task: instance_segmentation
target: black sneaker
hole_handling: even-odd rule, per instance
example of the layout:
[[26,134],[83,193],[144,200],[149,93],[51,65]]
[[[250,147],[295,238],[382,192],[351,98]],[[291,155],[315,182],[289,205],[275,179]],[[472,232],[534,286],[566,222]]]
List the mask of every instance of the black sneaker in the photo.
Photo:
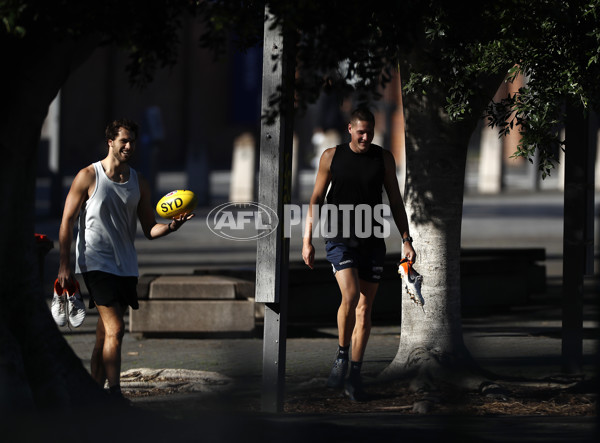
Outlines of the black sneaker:
[[344,381],[348,368],[348,364],[349,364],[347,359],[336,358],[326,384],[328,388],[340,388],[344,385]]
[[349,397],[350,400],[354,402],[364,402],[369,398],[363,389],[362,384],[362,380],[359,378],[355,379],[349,378],[345,383],[344,390],[344,394]]

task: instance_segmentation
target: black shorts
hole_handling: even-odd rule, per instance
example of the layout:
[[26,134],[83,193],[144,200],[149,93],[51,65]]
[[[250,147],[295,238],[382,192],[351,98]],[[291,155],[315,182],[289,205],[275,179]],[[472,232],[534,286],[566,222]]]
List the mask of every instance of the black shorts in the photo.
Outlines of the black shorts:
[[103,306],[110,306],[118,303],[125,309],[128,305],[133,309],[139,309],[137,294],[137,286],[138,278],[131,276],[124,277],[100,271],[89,271],[82,274],[85,283],[90,296],[89,307],[94,309],[96,304]]
[[334,274],[338,271],[349,268],[356,268],[358,271],[359,278],[368,282],[379,283],[381,279],[385,260],[386,250],[385,246],[373,249],[369,248],[358,248],[352,247],[340,242],[327,241],[326,246],[327,260],[331,263]]

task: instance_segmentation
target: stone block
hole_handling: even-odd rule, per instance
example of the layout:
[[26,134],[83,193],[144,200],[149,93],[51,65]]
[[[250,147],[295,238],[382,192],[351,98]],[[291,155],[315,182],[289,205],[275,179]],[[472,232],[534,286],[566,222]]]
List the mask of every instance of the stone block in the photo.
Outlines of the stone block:
[[255,329],[255,305],[254,300],[140,300],[140,308],[136,310],[130,310],[130,332],[135,333],[203,333],[226,332],[249,332]]
[[222,300],[247,299],[254,296],[254,282],[245,281],[234,277],[230,277],[213,275],[165,275],[153,279],[150,283],[148,298],[152,300]]

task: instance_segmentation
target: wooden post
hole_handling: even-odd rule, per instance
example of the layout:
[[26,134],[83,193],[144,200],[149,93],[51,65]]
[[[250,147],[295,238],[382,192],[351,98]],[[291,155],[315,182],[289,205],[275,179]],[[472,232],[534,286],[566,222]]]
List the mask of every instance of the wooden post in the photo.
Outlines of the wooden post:
[[[258,202],[267,206],[277,213],[280,222],[276,230],[271,234],[257,241],[256,284],[256,302],[265,303],[263,354],[262,410],[266,412],[279,412],[283,410],[285,376],[289,247],[289,238],[284,238],[283,214],[284,204],[289,203],[291,198],[292,143],[293,121],[292,111],[294,62],[290,53],[292,48],[284,39],[284,34],[281,27],[274,27],[274,18],[266,7],[263,58],[262,108],[259,175]],[[265,120],[265,113],[273,109],[273,97],[282,93],[283,103],[282,113],[278,113],[273,122]]]
[[589,272],[590,255],[593,245],[593,190],[593,178],[590,159],[589,124],[581,107],[567,106],[566,129],[564,211],[563,266],[563,296],[562,337],[562,364],[564,373],[578,374],[582,372],[583,358],[583,286],[584,274]]

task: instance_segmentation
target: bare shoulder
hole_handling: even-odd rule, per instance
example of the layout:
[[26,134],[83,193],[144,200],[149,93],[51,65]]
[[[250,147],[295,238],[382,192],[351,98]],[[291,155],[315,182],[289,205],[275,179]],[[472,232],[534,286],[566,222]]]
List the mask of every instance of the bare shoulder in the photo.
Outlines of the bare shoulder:
[[391,151],[382,148],[382,152],[384,163],[386,170],[393,170],[395,173],[396,165],[395,159]]
[[384,161],[389,162],[391,162],[390,161],[395,163],[395,159],[391,151],[390,151],[386,149],[382,149],[382,153],[384,160]]
[[325,165],[330,165],[334,155],[336,151],[336,147],[332,147],[325,150],[321,156],[321,158],[320,162]]
[[336,150],[337,147],[332,147],[327,149],[323,152],[322,157],[331,157],[335,154]]
[[71,185],[65,204],[64,215],[71,217],[76,217],[84,201],[88,199],[95,188],[96,178],[96,174],[93,165],[88,166],[88,167],[81,169],[75,177]]
[[74,180],[71,187],[72,189],[77,190],[84,192],[88,191],[91,187],[95,186],[96,178],[96,173],[93,165],[89,165],[79,171]]
[[96,179],[96,173],[93,165],[90,165],[80,170],[75,179],[83,183],[94,183]]

